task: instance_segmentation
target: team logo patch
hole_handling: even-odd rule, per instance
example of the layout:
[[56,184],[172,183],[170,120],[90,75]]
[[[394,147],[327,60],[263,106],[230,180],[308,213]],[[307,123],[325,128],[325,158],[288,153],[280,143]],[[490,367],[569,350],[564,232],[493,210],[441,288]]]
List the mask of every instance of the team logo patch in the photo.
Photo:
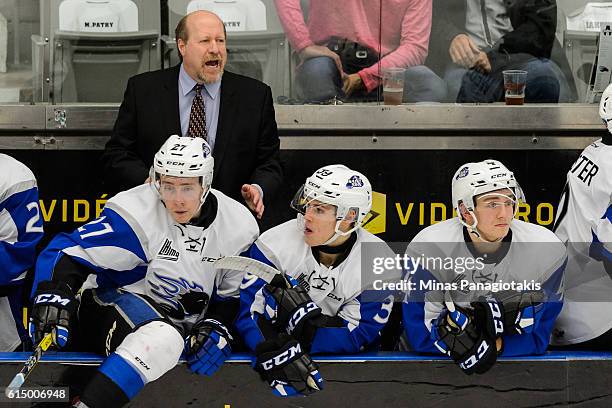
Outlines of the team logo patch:
[[205,143],[202,144],[203,151],[203,155],[206,159],[206,157],[210,156],[211,152],[209,145]]
[[179,258],[179,252],[173,248],[172,247],[172,241],[168,239],[166,239],[159,252],[158,254],[158,258],[177,262]]
[[456,177],[456,181],[457,180],[461,178],[466,177],[469,173],[469,169],[466,165],[466,167],[463,167],[458,173]]
[[347,188],[350,189],[354,187],[363,187],[364,184],[362,179],[357,175],[353,175],[348,181],[346,185]]

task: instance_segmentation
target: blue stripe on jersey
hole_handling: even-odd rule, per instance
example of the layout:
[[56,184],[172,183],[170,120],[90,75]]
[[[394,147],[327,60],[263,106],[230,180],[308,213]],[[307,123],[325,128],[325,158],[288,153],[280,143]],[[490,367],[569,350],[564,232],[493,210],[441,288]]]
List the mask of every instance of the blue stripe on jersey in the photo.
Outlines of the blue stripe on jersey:
[[129,363],[116,353],[111,353],[104,361],[102,365],[97,369],[114,382],[117,386],[121,388],[126,395],[130,400],[143,388],[145,384],[139,372]]
[[36,257],[36,245],[43,236],[42,223],[42,217],[39,210],[38,191],[36,187],[14,194],[4,200],[0,205],[0,212],[6,210],[12,219],[17,229],[17,241],[11,244],[0,240],[0,265],[2,265],[0,277],[0,285],[6,285],[23,273],[26,270],[34,265]]
[[[235,325],[237,330],[244,340],[249,349],[254,351],[257,345],[266,339],[258,326],[257,321],[260,315],[251,313],[251,307],[254,302],[256,295],[263,287],[266,283],[265,281],[252,275],[245,274],[240,289],[240,307],[237,319]],[[265,263],[276,268],[276,266],[269,260],[265,256],[254,242],[246,252],[246,256],[250,257],[257,260]]]
[[97,297],[102,303],[116,305],[131,322],[136,327],[148,322],[161,319],[162,318],[159,312],[143,298],[133,293],[112,289],[101,290],[95,289],[94,292],[94,297]]
[[[146,265],[141,265],[131,270],[121,271],[116,271],[107,269],[99,271],[97,274],[96,281],[99,288],[116,288],[125,286],[139,281],[145,278],[148,266]],[[77,258],[73,258],[80,262],[81,260]]]
[[612,253],[605,248],[604,244],[600,241],[599,237],[595,234],[592,230],[592,242],[589,249],[589,256],[597,260],[602,261],[606,260],[610,263],[612,260]]
[[388,320],[393,303],[392,298],[385,303],[381,302],[362,302],[362,297],[360,294],[356,299],[360,304],[359,308],[360,312],[360,319],[356,326],[351,331],[349,328],[349,322],[344,319],[344,327],[320,327],[316,331],[311,348],[311,354],[324,353],[357,353],[372,345],[378,341],[380,332]]
[[607,218],[612,224],[612,205],[610,205],[607,210],[602,217],[602,219],[606,219]]
[[433,343],[430,332],[425,323],[425,296],[426,292],[420,282],[426,282],[430,281],[434,285],[438,283],[438,279],[433,276],[430,272],[419,266],[412,276],[410,281],[415,282],[415,289],[410,292],[408,297],[404,302],[402,306],[402,318],[406,337],[410,344],[413,350],[420,352],[434,353],[438,354],[440,353]]
[[[113,256],[112,248],[121,248],[132,253],[141,259],[144,264],[147,260],[143,248],[136,234],[125,220],[113,210],[105,208],[98,219],[86,224],[69,234],[63,233],[57,235],[39,256],[36,266],[36,272],[33,287],[33,292],[40,281],[51,280],[55,266],[63,254],[63,250],[73,247],[79,247],[86,251],[87,249],[109,247],[109,262]],[[136,281],[145,276],[142,269],[115,271],[107,268],[104,264],[104,260],[95,265],[77,256],[72,256],[74,260],[89,268],[101,277],[99,284],[106,286],[122,286]]]

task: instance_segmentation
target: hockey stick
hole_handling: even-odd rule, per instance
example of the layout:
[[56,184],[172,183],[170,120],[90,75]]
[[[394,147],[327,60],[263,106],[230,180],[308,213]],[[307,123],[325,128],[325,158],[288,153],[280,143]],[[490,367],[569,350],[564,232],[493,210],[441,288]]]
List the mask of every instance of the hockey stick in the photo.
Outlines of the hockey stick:
[[12,380],[6,389],[4,394],[8,395],[12,391],[21,387],[24,383],[26,379],[36,366],[42,356],[43,352],[47,351],[53,341],[53,337],[52,333],[47,333],[40,342],[36,348],[33,353],[24,364],[23,368],[21,370]]
[[271,283],[275,276],[279,274],[284,275],[280,271],[260,261],[251,258],[239,256],[227,256],[214,261],[214,267],[218,269],[225,269],[243,271],[251,274],[260,278],[266,282]]

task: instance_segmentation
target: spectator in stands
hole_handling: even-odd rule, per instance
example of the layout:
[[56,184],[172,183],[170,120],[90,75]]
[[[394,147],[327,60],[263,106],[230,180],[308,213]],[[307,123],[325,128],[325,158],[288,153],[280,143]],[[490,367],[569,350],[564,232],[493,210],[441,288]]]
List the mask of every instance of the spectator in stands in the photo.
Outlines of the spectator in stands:
[[171,134],[205,138],[211,147],[216,158],[213,187],[238,200],[244,200],[250,209],[261,219],[264,209],[263,199],[269,200],[282,182],[282,170],[279,159],[279,141],[270,87],[258,81],[223,70],[227,61],[226,36],[223,22],[213,12],[198,11],[185,15],[176,27],[176,39],[182,62],[173,68],[137,75],[129,80],[113,131],[102,157],[107,186],[113,190],[124,190],[143,183],[147,179],[154,154]]
[[408,102],[429,101],[440,101],[444,99],[446,91],[443,81],[423,64],[427,55],[431,23],[431,0],[397,0],[378,2],[357,0],[333,1],[315,0],[310,2],[307,23],[300,5],[300,0],[275,0],[279,17],[292,47],[299,55],[300,63],[297,69],[296,79],[299,97],[308,102],[321,102],[337,97],[341,99],[375,99],[381,83],[381,70],[388,67],[406,67],[405,79],[404,100]]
[[440,69],[447,84],[449,102],[495,102],[503,100],[504,94],[502,71],[512,69],[528,70],[525,100],[529,102],[551,103],[568,102],[574,98],[575,90],[573,83],[569,84],[566,78],[571,78],[569,66],[565,57],[555,58],[563,68],[551,60],[551,50],[561,48],[556,44],[555,34],[557,18],[557,9],[555,0],[508,1],[498,0],[485,1],[465,0],[452,1],[434,0],[431,51],[428,65]]

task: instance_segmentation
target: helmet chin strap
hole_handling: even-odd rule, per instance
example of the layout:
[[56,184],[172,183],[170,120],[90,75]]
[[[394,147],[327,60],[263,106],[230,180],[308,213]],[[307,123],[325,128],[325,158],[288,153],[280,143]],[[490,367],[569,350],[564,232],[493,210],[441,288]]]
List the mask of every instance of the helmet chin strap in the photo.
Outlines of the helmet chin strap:
[[[344,232],[339,229],[342,220],[338,220],[335,225],[334,234],[326,241],[319,246],[323,246],[328,245],[332,243],[340,237],[349,235],[359,227],[356,225],[348,231]],[[299,228],[303,231],[305,227],[304,219],[304,215],[298,212],[297,216],[297,220]]]
[[462,216],[461,216],[460,220],[461,224],[462,224],[467,227],[469,233],[475,235],[478,240],[482,242],[489,243],[494,243],[499,242],[504,238],[502,237],[496,240],[490,241],[484,238],[482,234],[480,232],[477,227],[478,223],[478,220],[475,214],[472,210],[468,210],[470,214],[474,220],[474,223],[471,225],[467,224],[464,220]]

